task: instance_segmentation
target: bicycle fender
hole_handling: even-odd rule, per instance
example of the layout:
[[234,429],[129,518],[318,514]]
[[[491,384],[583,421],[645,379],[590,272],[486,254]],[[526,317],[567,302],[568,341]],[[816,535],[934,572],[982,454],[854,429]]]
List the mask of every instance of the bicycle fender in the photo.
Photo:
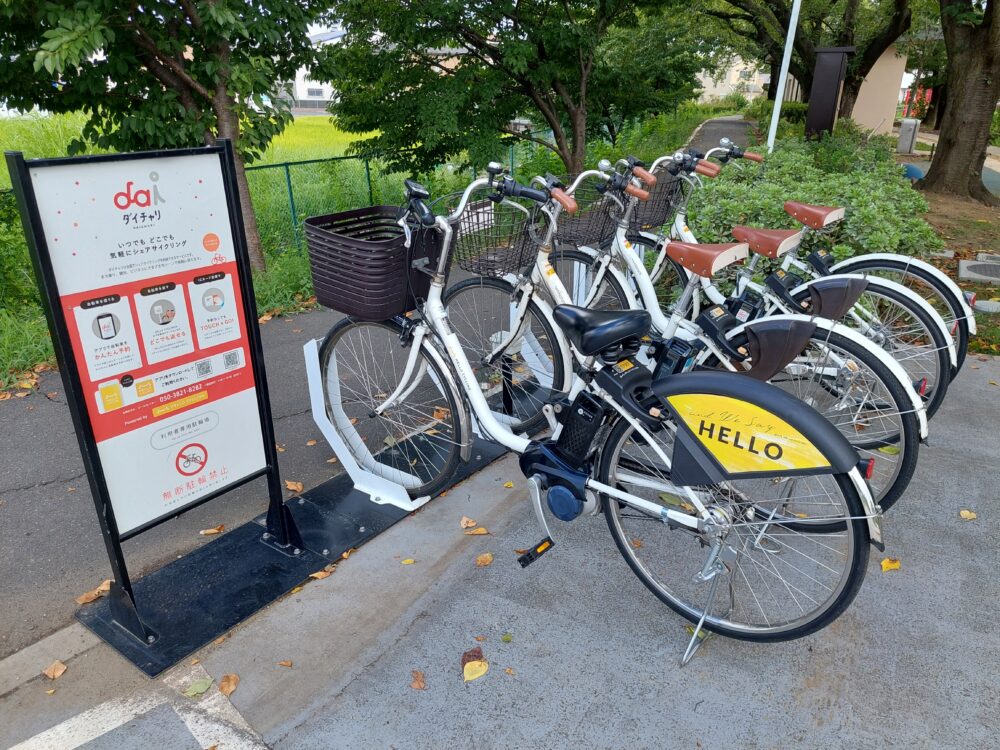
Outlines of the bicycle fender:
[[793,297],[803,289],[808,291],[810,302],[810,312],[814,315],[832,320],[841,320],[857,302],[861,295],[868,288],[868,281],[862,277],[840,275],[842,276],[830,276],[811,280],[800,286],[793,289],[791,293]]
[[[905,255],[889,253],[872,253],[849,258],[834,265],[830,271],[851,272],[851,268],[862,261],[871,259],[896,261],[907,266],[913,266],[934,276],[941,284],[947,288],[958,301],[965,313],[965,318],[968,322],[970,335],[976,334],[976,320],[974,312],[966,302],[964,293],[951,277],[933,265],[920,259]],[[857,273],[863,273],[865,269],[860,269]]]
[[807,319],[788,321],[778,321],[766,318],[750,322],[745,329],[747,337],[747,348],[750,353],[751,367],[744,374],[761,381],[768,381],[787,366],[796,357],[802,353],[816,328],[815,323]]
[[678,428],[671,471],[671,480],[682,485],[714,483],[728,479],[845,473],[856,467],[860,458],[848,440],[818,412],[778,387],[732,373],[711,371],[700,371],[667,376],[652,384],[652,389],[675,416]]
[[[878,277],[859,274],[839,273],[835,275],[811,280],[791,291],[793,297],[804,289],[809,289],[810,295],[814,294],[814,289],[820,282],[825,281],[831,282],[837,279],[848,279],[854,283],[865,282],[866,286],[876,289],[880,288],[890,290],[901,296],[928,315],[948,343],[949,360],[952,367],[957,367],[957,356],[954,342],[954,338],[940,315],[923,297],[912,290],[896,282]],[[840,315],[828,314],[824,311],[813,313],[832,320],[840,320],[854,304],[853,302]]]
[[555,322],[553,316],[553,308],[541,295],[535,294],[533,299],[549,323],[555,335],[557,345],[564,364],[564,382],[556,389],[563,392],[568,392],[573,378],[574,364],[571,352],[571,347],[562,330]]
[[[921,398],[914,389],[906,372],[899,363],[880,347],[876,346],[862,334],[849,327],[827,319],[794,314],[768,316],[767,320],[791,320],[807,318],[815,323],[818,329],[834,332],[869,350],[890,372],[903,386],[909,398],[913,411],[917,416],[919,427],[919,433],[921,440],[926,439],[928,434],[928,424],[925,406]],[[728,333],[730,337],[738,335],[744,331],[748,324],[744,324]]]

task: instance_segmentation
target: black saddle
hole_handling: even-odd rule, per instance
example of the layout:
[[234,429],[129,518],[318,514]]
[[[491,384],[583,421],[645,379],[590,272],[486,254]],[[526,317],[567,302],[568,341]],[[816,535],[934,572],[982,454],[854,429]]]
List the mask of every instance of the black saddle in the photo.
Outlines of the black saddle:
[[554,320],[577,350],[586,356],[594,355],[629,338],[644,336],[648,331],[652,321],[648,312],[639,310],[617,311],[600,311],[569,305],[558,305],[554,311]]

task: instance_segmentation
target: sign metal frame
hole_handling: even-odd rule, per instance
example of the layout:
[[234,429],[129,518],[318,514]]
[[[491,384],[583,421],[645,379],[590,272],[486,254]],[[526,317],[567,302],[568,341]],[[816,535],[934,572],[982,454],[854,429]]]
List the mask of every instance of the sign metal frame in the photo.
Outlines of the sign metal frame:
[[[152,645],[159,635],[144,625],[138,611],[121,543],[256,479],[266,478],[269,499],[265,526],[260,540],[289,555],[301,554],[302,538],[283,499],[257,312],[243,218],[239,202],[234,151],[229,139],[218,139],[215,146],[90,156],[25,160],[21,152],[8,151],[5,155],[62,380],[113,575],[109,602],[115,621],[141,642]],[[241,292],[241,298],[260,421],[266,465],[262,468],[134,528],[123,534],[119,532],[79,372],[80,363],[75,356],[38,205],[29,170],[57,166],[129,161],[153,158],[193,156],[215,155],[219,158]]]

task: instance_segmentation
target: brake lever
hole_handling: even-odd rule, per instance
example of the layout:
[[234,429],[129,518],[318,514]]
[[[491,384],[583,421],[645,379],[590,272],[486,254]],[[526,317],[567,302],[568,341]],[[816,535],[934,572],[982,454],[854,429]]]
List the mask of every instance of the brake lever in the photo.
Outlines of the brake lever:
[[408,214],[404,214],[401,218],[397,220],[397,224],[403,229],[405,237],[404,246],[407,249],[411,247],[412,235],[412,231],[408,223],[407,218]]

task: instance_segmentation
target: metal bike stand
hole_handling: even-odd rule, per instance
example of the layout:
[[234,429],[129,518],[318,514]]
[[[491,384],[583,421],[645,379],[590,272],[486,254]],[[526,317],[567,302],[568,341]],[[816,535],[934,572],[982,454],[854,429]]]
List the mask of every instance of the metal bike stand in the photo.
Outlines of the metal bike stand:
[[[403,485],[386,477],[373,473],[358,463],[353,452],[335,427],[328,414],[324,396],[317,340],[311,339],[303,346],[309,388],[312,418],[329,444],[357,490],[368,495],[374,503],[391,505],[407,512],[411,512],[428,503],[430,496],[411,499]],[[343,429],[353,430],[351,423],[338,402],[330,405],[334,417]],[[368,449],[358,435],[357,445],[363,461],[366,454],[375,463]],[[400,471],[401,478],[407,476]]]

